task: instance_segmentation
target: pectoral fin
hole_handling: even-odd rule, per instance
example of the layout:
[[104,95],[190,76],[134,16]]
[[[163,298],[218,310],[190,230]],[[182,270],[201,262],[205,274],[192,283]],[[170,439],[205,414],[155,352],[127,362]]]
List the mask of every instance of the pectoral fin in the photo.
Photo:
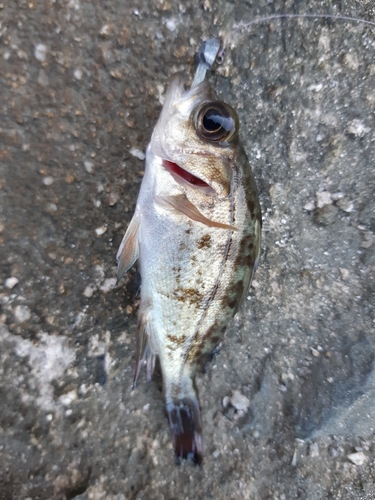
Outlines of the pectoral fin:
[[139,241],[138,234],[140,219],[140,215],[134,215],[130,223],[123,239],[120,246],[116,257],[118,265],[117,274],[117,284],[128,270],[135,262],[138,258],[139,254]]
[[238,230],[235,227],[225,224],[218,222],[213,221],[207,218],[190,202],[186,196],[182,194],[183,195],[169,196],[156,196],[155,199],[156,203],[165,208],[171,207],[193,220],[199,222],[208,226],[230,230]]

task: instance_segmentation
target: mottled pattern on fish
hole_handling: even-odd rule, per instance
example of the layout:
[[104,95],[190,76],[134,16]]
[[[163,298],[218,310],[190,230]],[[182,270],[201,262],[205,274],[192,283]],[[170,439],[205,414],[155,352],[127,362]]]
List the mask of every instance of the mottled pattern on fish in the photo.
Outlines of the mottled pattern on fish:
[[[215,95],[206,81],[197,84],[188,91],[184,89],[180,77],[175,77],[170,86],[162,112],[147,150],[145,171],[135,213],[118,253],[119,265],[119,277],[138,259],[142,279],[136,379],[143,359],[147,361],[147,378],[151,377],[156,354],[160,358],[167,411],[177,456],[186,458],[190,456],[198,463],[202,458],[201,425],[198,402],[193,381],[196,373],[222,338],[228,324],[246,295],[259,258],[261,227],[261,215],[257,192],[250,166],[237,137],[238,121],[234,111],[228,106],[216,101]],[[230,132],[216,124],[217,115]],[[209,134],[221,134],[224,140],[214,140]]]

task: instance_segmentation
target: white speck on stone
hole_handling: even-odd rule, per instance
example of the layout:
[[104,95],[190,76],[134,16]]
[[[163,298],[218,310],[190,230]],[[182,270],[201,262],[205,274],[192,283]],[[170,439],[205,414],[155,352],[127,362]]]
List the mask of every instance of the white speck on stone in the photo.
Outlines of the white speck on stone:
[[46,207],[47,211],[50,212],[55,212],[57,211],[57,207],[55,203],[48,203]]
[[105,346],[102,341],[101,343],[99,340],[99,336],[100,335],[96,334],[91,337],[90,337],[89,341],[88,352],[89,356],[96,356],[105,354]]
[[320,355],[319,351],[316,349],[311,347],[310,349],[313,356],[315,357],[319,357]]
[[108,352],[107,354],[106,352],[105,357],[105,370],[108,376],[110,374],[112,367],[115,363],[112,359]]
[[348,278],[350,273],[349,274],[349,270],[344,268],[341,268],[339,269],[342,279],[346,279]]
[[119,198],[119,194],[115,192],[110,192],[109,195],[108,202],[109,206],[113,206],[118,202]]
[[291,466],[295,467],[297,464],[297,450],[295,450],[292,458],[291,465]]
[[357,119],[353,119],[348,125],[346,132],[355,136],[356,137],[363,138],[367,133],[371,131],[371,128],[365,126],[363,122],[361,120]]
[[320,84],[313,84],[308,87],[309,92],[310,91],[313,91],[317,93],[321,91],[323,87],[323,84],[319,83]]
[[83,71],[81,69],[77,68],[78,69],[75,69],[73,74],[75,79],[77,80],[81,80],[83,75]]
[[354,211],[354,203],[351,201],[345,198],[343,198],[338,200],[337,205],[342,210],[348,213],[350,213]]
[[103,226],[100,227],[95,229],[95,234],[96,232],[97,237],[99,237],[104,234],[107,230],[107,227]]
[[354,453],[347,455],[347,458],[355,465],[360,466],[364,464],[366,460],[366,457],[364,453],[362,452],[357,452],[355,453]]
[[40,85],[46,87],[49,85],[49,80],[47,75],[44,69],[40,69],[39,73],[38,74],[38,78],[37,80]]
[[15,277],[10,277],[6,279],[4,284],[6,288],[11,289],[13,289],[19,282],[19,280]]
[[95,268],[95,276],[97,284],[98,284],[104,280],[104,277],[105,275],[103,266],[99,265],[96,265]]
[[35,47],[34,51],[34,55],[37,60],[43,62],[46,60],[47,52],[47,46],[43,44],[37,44]]
[[15,318],[18,323],[22,323],[29,320],[31,317],[31,313],[30,308],[24,305],[19,305],[15,307],[14,314]]
[[84,296],[88,298],[92,297],[93,293],[94,293],[95,289],[92,285],[88,285],[85,289],[83,293]]
[[317,207],[320,208],[324,207],[325,206],[330,205],[332,204],[332,200],[331,193],[327,191],[321,191],[323,192],[318,192],[316,193],[317,203]]
[[165,24],[168,30],[172,32],[174,32],[176,30],[176,26],[175,22],[171,19],[167,20]]
[[103,293],[106,293],[110,291],[115,287],[116,283],[116,278],[107,278],[104,282],[100,289]]
[[351,69],[355,71],[357,71],[359,67],[359,63],[358,59],[355,54],[347,53],[344,56],[344,63]]
[[309,456],[313,458],[318,457],[319,457],[319,448],[318,443],[314,442],[316,443],[312,443],[309,448]]
[[52,414],[48,414],[47,416],[46,414],[46,420],[47,422],[51,422],[53,420],[53,416]]
[[366,232],[363,234],[364,240],[361,244],[361,247],[366,249],[371,247],[374,241],[374,237],[372,233],[370,232]]
[[94,205],[97,209],[98,208],[101,206],[101,200],[94,200]]
[[18,50],[17,52],[17,56],[19,59],[23,59],[24,60],[28,59],[28,56],[26,52],[22,50]]
[[236,389],[233,393],[232,398],[231,396],[230,401],[233,407],[237,410],[246,410],[250,405],[250,400],[245,396],[238,391]]
[[3,57],[6,61],[7,60],[9,59],[11,54],[10,53],[9,51],[5,51],[3,55]]
[[314,200],[312,200],[308,202],[304,205],[303,209],[307,211],[311,211],[310,212],[314,210],[315,208],[315,204]]
[[75,10],[79,10],[80,6],[80,4],[79,0],[69,0],[68,7],[73,9]]
[[73,411],[71,409],[67,409],[64,414],[66,418],[67,417],[68,417],[72,415]]
[[79,388],[79,394],[82,396],[84,396],[88,391],[86,384],[81,384]]
[[92,162],[88,161],[84,161],[84,167],[87,172],[91,174],[94,172],[94,164]]
[[164,92],[165,92],[165,88],[162,84],[158,84],[157,83],[156,88],[158,92],[158,99],[160,104],[163,105],[165,101],[165,97]]
[[225,396],[223,399],[222,404],[224,408],[227,408],[228,407],[230,403],[230,399],[229,396]]
[[63,406],[70,406],[71,403],[77,399],[77,392],[74,390],[60,396],[59,399],[59,400]]
[[143,152],[139,149],[135,148],[131,148],[130,150],[130,154],[137,158],[141,160],[144,160],[146,156],[145,156],[144,152]]
[[144,405],[142,409],[142,410],[144,413],[148,412],[150,408],[150,404],[149,403],[145,405]]
[[344,193],[340,192],[335,192],[337,193],[332,193],[331,196],[333,201],[338,201],[340,199],[344,197]]
[[103,36],[109,36],[111,34],[112,28],[111,24],[106,24],[102,26],[99,32],[100,35]]
[[47,177],[43,177],[42,181],[44,185],[49,186],[53,184],[54,180],[55,179],[51,176],[45,176]]

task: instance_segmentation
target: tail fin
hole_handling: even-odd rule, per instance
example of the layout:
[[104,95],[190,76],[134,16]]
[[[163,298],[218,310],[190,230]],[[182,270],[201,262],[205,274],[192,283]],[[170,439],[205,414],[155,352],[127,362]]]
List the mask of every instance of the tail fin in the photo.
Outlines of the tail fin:
[[177,462],[180,463],[182,459],[190,459],[197,464],[201,464],[203,456],[202,437],[202,429],[200,415],[199,405],[197,400],[188,400],[184,399],[176,403],[171,402],[167,403],[167,410],[170,429],[172,434]]

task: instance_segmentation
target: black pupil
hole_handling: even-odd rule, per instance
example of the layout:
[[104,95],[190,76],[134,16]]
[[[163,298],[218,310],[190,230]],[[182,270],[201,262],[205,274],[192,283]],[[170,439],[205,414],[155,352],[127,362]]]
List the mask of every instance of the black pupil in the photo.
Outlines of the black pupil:
[[203,117],[202,123],[205,130],[208,132],[214,133],[220,131],[224,124],[225,119],[219,110],[215,109],[211,109],[207,110]]

